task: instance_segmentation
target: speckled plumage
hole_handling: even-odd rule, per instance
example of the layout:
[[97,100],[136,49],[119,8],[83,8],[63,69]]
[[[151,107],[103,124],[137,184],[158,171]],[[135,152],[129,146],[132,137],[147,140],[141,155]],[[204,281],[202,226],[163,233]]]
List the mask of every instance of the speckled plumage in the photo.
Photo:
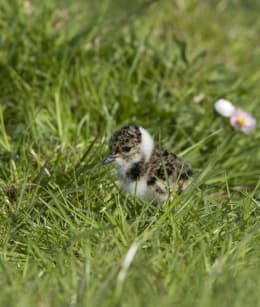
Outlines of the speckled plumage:
[[183,190],[190,184],[193,173],[191,167],[184,162],[173,153],[166,150],[161,150],[156,147],[152,138],[148,132],[143,128],[135,125],[127,125],[116,131],[111,137],[109,143],[109,148],[110,154],[108,158],[104,160],[104,163],[115,161],[118,167],[118,174],[125,190],[132,194],[149,201],[153,200],[159,202],[167,200],[172,192],[179,192]]

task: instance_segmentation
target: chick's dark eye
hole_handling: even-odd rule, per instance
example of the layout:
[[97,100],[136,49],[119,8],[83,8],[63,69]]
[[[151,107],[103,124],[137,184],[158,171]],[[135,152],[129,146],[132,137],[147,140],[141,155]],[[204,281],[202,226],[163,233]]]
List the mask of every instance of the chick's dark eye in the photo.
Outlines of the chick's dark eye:
[[131,147],[129,146],[123,146],[122,149],[123,152],[129,152],[131,149]]

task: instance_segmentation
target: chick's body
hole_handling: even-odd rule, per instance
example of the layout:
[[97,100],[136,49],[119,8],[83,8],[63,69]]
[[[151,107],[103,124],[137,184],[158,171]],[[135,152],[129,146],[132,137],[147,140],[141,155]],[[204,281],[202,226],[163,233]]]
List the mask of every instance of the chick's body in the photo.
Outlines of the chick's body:
[[192,176],[192,169],[174,154],[165,150],[161,150],[155,147],[154,142],[150,134],[144,128],[134,125],[127,125],[116,131],[112,136],[109,143],[110,153],[109,157],[103,161],[106,163],[115,161],[117,165],[119,178],[125,190],[131,194],[149,201],[153,200],[157,202],[161,202],[167,200],[172,191],[178,192],[183,190],[190,184]]

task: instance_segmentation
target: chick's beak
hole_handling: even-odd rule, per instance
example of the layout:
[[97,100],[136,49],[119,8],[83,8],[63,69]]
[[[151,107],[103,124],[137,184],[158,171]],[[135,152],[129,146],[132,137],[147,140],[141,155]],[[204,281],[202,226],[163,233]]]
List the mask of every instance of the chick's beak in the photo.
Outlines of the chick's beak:
[[114,157],[111,155],[107,157],[103,160],[103,164],[107,164],[113,162],[115,159],[115,157]]

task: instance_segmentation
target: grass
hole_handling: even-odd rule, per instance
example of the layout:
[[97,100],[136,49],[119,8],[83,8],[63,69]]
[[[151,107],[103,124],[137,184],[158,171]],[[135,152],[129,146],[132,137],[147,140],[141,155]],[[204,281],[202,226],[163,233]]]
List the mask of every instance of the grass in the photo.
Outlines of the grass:
[[[234,131],[225,119],[216,117],[212,111],[213,102],[220,97],[230,99],[237,105],[253,113],[259,120],[260,74],[258,1],[167,1],[70,1],[12,1],[2,0],[0,4],[0,164],[0,272],[0,306],[7,306],[186,306],[259,306],[260,271],[259,232],[259,197],[260,133],[259,128],[247,136]],[[160,144],[182,156],[192,165],[195,171],[195,182],[187,192],[175,197],[173,201],[156,207],[127,195],[120,190],[113,167],[104,167],[101,162],[107,151],[107,139],[114,129],[128,122],[142,124],[152,133]]]

